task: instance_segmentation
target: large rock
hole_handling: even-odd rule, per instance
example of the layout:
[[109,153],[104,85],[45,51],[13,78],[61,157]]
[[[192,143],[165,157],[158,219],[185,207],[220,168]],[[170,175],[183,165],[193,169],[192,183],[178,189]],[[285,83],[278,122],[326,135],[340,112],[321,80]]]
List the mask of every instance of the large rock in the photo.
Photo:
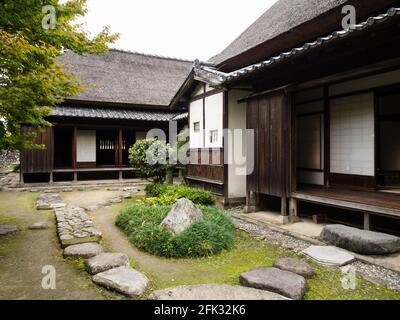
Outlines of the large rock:
[[318,263],[323,265],[330,266],[343,266],[352,262],[355,260],[355,257],[349,253],[336,247],[332,246],[311,246],[307,248],[300,252],[300,254],[304,255]]
[[257,268],[245,273],[240,276],[240,284],[253,288],[270,291],[283,295],[292,299],[301,300],[307,290],[307,282],[305,278],[294,273],[274,268]]
[[86,243],[73,245],[69,246],[64,249],[64,257],[67,258],[91,258],[103,252],[103,248],[97,243],[93,242],[89,243]]
[[301,260],[289,258],[283,258],[275,261],[273,265],[276,268],[286,271],[292,272],[304,277],[305,278],[309,278],[314,277],[315,273],[309,264]]
[[172,208],[164,220],[162,221],[161,226],[162,226],[169,231],[174,234],[178,234],[182,232],[188,228],[192,223],[202,218],[202,214],[201,210],[196,207],[193,202],[185,198],[182,198],[177,201]]
[[398,237],[382,233],[374,232],[346,226],[342,225],[328,225],[323,228],[320,237],[324,240],[334,245],[357,253],[369,255],[378,255],[391,254],[400,251],[400,238]]
[[247,287],[221,284],[208,284],[204,285],[180,286],[157,291],[153,292],[149,297],[150,300],[233,300],[237,301],[244,300],[289,300],[289,299],[276,293]]
[[17,232],[17,227],[14,225],[0,225],[0,235],[5,235]]
[[96,274],[92,279],[95,283],[105,287],[108,289],[116,291],[131,297],[139,296],[143,294],[147,287],[149,283],[149,281],[146,276],[139,272],[129,267],[124,267],[115,268],[101,273]]
[[95,274],[109,270],[115,268],[123,266],[129,266],[129,260],[127,255],[122,253],[101,253],[91,258],[86,261],[86,270],[91,274]]

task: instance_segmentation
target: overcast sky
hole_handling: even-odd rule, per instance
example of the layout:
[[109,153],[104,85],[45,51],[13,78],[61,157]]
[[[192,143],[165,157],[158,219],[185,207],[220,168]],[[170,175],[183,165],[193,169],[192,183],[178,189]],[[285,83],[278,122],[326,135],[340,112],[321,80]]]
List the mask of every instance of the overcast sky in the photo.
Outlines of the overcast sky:
[[92,33],[98,32],[103,25],[108,25],[112,31],[120,33],[120,39],[112,47],[128,50],[174,57],[190,59],[198,58],[204,61],[223,50],[229,44],[253,22],[267,10],[277,0],[204,0],[200,1],[184,0],[88,0],[88,13],[83,20],[86,24],[86,29]]

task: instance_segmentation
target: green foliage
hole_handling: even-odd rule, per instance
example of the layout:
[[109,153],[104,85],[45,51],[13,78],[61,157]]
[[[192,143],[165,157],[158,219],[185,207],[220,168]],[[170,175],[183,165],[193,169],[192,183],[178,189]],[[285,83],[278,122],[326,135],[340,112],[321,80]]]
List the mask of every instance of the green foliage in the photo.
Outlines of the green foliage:
[[171,258],[177,258],[210,256],[233,247],[235,235],[235,229],[234,225],[227,215],[218,208],[205,206],[200,207],[203,213],[203,219],[196,221],[187,229],[183,232],[177,235],[172,234],[160,226],[161,223],[168,213],[172,206],[151,205],[145,204],[137,204],[124,210],[118,215],[116,223],[129,237],[129,240],[137,247],[155,255]]
[[[57,58],[62,55],[62,50],[68,49],[80,54],[88,53],[99,54],[107,51],[107,44],[116,40],[117,35],[111,35],[106,27],[97,35],[91,39],[83,30],[80,25],[73,24],[75,19],[86,14],[86,0],[68,1],[62,4],[57,0],[2,0],[0,6],[0,149],[44,148],[43,145],[34,144],[34,139],[37,135],[36,131],[40,131],[51,124],[44,118],[51,113],[51,108],[62,101],[61,97],[72,97],[82,90],[81,84],[75,77],[67,73]],[[55,23],[54,28],[43,28],[42,21],[47,22],[48,12],[42,13],[43,6],[53,6],[55,10]],[[34,129],[32,132],[20,133],[20,124],[28,124]]]
[[[192,188],[185,185],[165,185],[156,183],[145,186],[146,196],[152,198],[160,198],[160,205],[165,200],[160,197],[164,196],[171,199],[171,201],[175,199],[172,203],[181,198],[186,198],[190,200],[196,204],[203,205],[215,205],[216,199],[214,195],[207,191],[200,189]],[[149,200],[150,202],[156,200]]]
[[158,182],[164,182],[167,171],[175,166],[169,164],[172,151],[171,147],[164,141],[155,139],[144,139],[136,142],[129,150],[129,159],[131,166],[137,169],[136,174],[142,178],[153,179]]

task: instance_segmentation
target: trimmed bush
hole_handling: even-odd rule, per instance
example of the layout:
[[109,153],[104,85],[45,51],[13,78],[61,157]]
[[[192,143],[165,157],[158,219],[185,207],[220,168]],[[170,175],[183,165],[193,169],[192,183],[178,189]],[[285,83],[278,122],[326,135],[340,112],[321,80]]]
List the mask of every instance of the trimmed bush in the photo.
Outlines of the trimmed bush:
[[234,244],[235,230],[234,224],[224,212],[217,208],[208,206],[199,206],[203,213],[203,219],[196,221],[187,229],[178,235],[174,235],[160,226],[161,223],[171,209],[171,206],[154,205],[144,204],[137,204],[124,210],[118,215],[116,223],[128,236],[130,241],[137,247],[152,254],[169,258],[191,258],[209,256],[231,248]]
[[216,199],[214,195],[207,191],[200,189],[193,188],[183,185],[173,185],[153,184],[145,186],[146,196],[152,198],[165,196],[174,199],[176,199],[173,203],[177,200],[184,197],[190,200],[195,204],[208,206],[215,205]]

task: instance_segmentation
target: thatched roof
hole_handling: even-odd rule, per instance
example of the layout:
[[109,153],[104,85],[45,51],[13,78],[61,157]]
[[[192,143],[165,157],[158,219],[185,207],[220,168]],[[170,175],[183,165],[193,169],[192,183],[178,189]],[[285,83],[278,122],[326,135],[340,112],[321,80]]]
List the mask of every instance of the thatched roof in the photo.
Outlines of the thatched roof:
[[103,55],[78,55],[69,51],[60,59],[66,66],[66,70],[77,75],[86,87],[85,91],[74,97],[68,100],[75,100],[108,103],[148,106],[168,106],[173,97],[191,71],[192,62],[184,60],[175,59],[111,49],[109,52]]
[[367,17],[375,14],[392,6],[398,6],[398,0],[279,0],[269,9],[226,48],[219,54],[211,58],[208,62],[218,66],[223,71],[228,72],[245,66],[249,64],[259,62],[267,57],[300,45],[315,38],[332,32],[340,27],[343,16],[341,11],[343,6],[348,4],[353,5],[356,9],[357,21],[361,21]]

